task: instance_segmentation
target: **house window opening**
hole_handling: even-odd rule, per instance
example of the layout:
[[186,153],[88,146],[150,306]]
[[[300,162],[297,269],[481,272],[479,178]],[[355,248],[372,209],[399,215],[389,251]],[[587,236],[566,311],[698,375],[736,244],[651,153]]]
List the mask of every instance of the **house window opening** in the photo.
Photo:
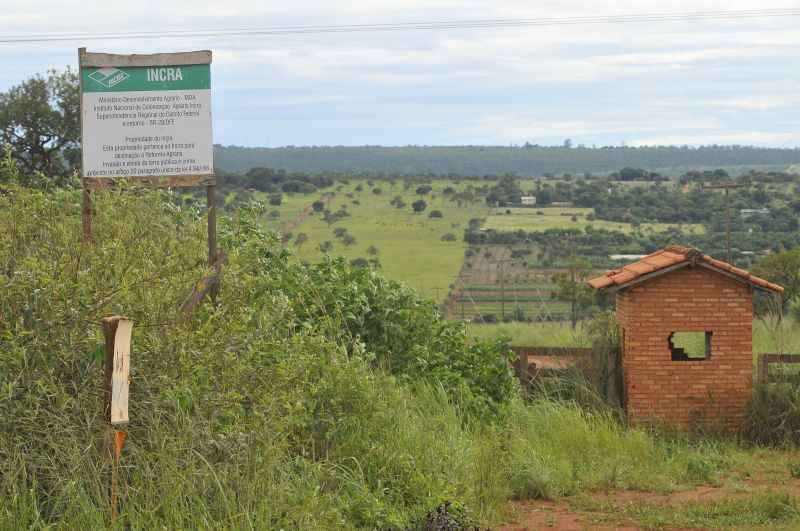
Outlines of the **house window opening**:
[[672,332],[668,338],[668,342],[673,361],[697,361],[710,359],[711,355],[711,340],[713,332],[708,331],[703,332]]

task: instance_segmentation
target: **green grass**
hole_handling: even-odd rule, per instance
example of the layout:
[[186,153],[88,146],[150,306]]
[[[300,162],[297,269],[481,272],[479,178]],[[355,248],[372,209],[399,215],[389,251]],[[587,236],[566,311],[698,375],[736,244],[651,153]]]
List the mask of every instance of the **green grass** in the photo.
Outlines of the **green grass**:
[[756,526],[771,526],[794,523],[800,523],[800,503],[796,497],[782,491],[754,493],[743,498],[730,498],[712,502],[690,502],[677,506],[669,506],[646,504],[632,504],[622,508],[622,515],[633,519],[647,528],[683,528],[726,529]]
[[[522,230],[530,232],[551,229],[583,229],[590,226],[596,229],[614,230],[629,233],[634,230],[633,224],[600,220],[590,221],[586,219],[587,215],[593,212],[593,208],[565,207],[552,207],[534,208],[502,208],[494,209],[482,227],[499,231],[511,231]],[[641,230],[659,232],[680,225],[675,224],[653,223],[642,223]],[[699,233],[703,231],[702,226],[697,224],[684,224],[680,226],[684,232],[693,233]],[[510,210],[511,214],[507,214],[506,210]],[[576,220],[572,221],[574,215]]]
[[510,338],[511,344],[519,346],[568,346],[585,347],[590,346],[590,340],[583,324],[580,323],[574,331],[568,322],[546,322],[544,323],[516,323],[484,324],[470,323],[466,326],[469,337],[487,339],[502,337]]
[[277,218],[267,215],[264,220],[265,226],[271,229],[277,230],[286,223],[297,217],[305,208],[318,199],[322,194],[329,190],[325,190],[312,194],[283,194],[282,204],[278,206],[270,205],[268,201],[270,195],[262,192],[252,192],[253,198],[267,205],[267,214],[276,211],[280,214]]
[[[585,323],[579,322],[577,329],[573,332],[568,322],[557,322],[555,323],[514,323],[492,324],[468,324],[468,332],[471,337],[482,338],[510,337],[514,345],[564,346],[588,346],[588,338],[585,329]],[[774,322],[755,319],[753,323],[753,354],[779,352],[779,336],[783,337],[784,353],[800,355],[800,323],[788,318],[783,320],[782,325],[778,329]],[[513,303],[508,303],[507,307],[513,308]],[[776,334],[775,329],[781,331]]]
[[[370,257],[366,249],[372,245],[378,248],[382,271],[388,278],[399,281],[415,289],[425,296],[437,300],[443,300],[461,268],[466,244],[461,240],[469,218],[480,217],[486,210],[478,205],[459,208],[440,193],[443,188],[452,185],[448,182],[433,182],[435,200],[430,195],[423,197],[429,207],[421,214],[412,213],[411,203],[420,198],[412,189],[404,192],[401,183],[376,182],[375,186],[384,192],[380,195],[374,195],[364,181],[355,181],[340,192],[328,208],[334,212],[345,203],[351,216],[329,226],[316,214],[294,231],[295,235],[301,232],[306,233],[310,239],[299,249],[295,248],[298,258],[312,262],[320,260],[323,254],[318,247],[323,241],[331,241],[334,247],[330,254],[343,256],[349,259]],[[343,227],[356,238],[357,244],[347,247],[334,236],[333,229]],[[407,206],[400,211],[388,203],[395,195],[401,195]],[[430,210],[441,210],[444,218],[434,219],[427,217]],[[457,238],[453,243],[440,240],[445,233],[452,233]],[[346,196],[347,192],[353,193],[361,205],[356,205]],[[360,193],[353,190],[359,183],[365,188]]]

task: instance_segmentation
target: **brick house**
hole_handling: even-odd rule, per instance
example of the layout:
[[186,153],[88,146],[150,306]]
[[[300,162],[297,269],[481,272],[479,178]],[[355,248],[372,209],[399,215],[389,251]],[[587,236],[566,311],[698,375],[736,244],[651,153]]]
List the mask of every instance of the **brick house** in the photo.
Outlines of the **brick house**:
[[590,287],[615,292],[617,318],[620,328],[623,403],[632,422],[659,421],[686,427],[698,422],[735,428],[742,422],[745,406],[752,393],[753,367],[752,332],[754,290],[781,294],[783,288],[689,247],[671,246],[589,281]]

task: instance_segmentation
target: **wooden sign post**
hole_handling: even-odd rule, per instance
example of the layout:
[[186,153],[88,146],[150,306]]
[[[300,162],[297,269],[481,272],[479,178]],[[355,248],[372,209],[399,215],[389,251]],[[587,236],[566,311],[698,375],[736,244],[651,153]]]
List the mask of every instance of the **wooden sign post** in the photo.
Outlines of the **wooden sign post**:
[[188,52],[142,55],[138,54],[126,55],[87,52],[84,47],[78,50],[81,103],[80,123],[81,129],[83,200],[83,241],[92,241],[92,192],[124,182],[137,186],[152,187],[180,187],[205,186],[208,211],[208,265],[213,266],[217,255],[216,244],[215,178],[213,164],[210,69],[212,54],[209,50]]
[[120,429],[129,423],[128,405],[129,401],[129,394],[131,343],[133,322],[122,316],[113,316],[102,319],[102,325],[105,341],[104,416],[110,422],[109,445],[112,460],[110,494],[111,516],[112,522],[116,520],[118,512],[118,499],[117,492],[118,478],[121,455],[126,437],[126,432]]

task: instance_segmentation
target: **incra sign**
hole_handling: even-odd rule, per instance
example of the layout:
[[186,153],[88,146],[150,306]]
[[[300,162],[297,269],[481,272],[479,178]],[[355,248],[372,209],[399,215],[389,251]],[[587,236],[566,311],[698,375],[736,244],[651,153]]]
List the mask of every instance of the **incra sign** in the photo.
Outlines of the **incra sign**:
[[160,176],[197,176],[213,174],[213,152],[211,106],[210,51],[147,55],[118,55],[86,52],[82,50],[80,54],[81,108],[83,178],[114,178]]

